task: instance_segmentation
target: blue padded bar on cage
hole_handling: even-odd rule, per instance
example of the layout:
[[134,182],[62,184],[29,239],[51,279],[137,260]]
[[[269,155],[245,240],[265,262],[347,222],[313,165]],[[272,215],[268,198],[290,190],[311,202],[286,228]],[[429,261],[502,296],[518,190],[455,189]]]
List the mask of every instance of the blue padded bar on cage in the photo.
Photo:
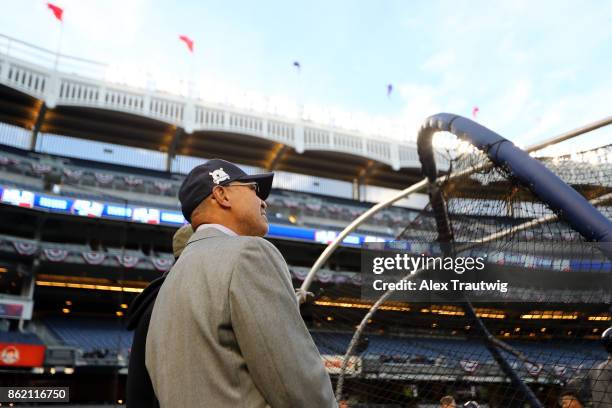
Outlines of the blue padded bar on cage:
[[561,218],[567,222],[587,240],[604,243],[602,249],[608,256],[612,256],[612,223],[575,190],[560,179],[539,161],[535,159],[506,139],[487,128],[471,120],[454,114],[441,113],[431,116],[426,120],[419,133],[417,141],[417,149],[422,166],[423,174],[432,182],[436,179],[437,175],[432,139],[433,134],[438,131],[447,131],[468,142],[487,154],[491,161],[497,165],[508,169],[510,173],[552,209]]

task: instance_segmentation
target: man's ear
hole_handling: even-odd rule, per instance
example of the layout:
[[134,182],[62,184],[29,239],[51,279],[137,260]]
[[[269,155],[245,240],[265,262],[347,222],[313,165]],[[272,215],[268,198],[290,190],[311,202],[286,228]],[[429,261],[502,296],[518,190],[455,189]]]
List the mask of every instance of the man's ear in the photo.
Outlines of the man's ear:
[[220,186],[214,188],[212,194],[211,193],[212,199],[213,199],[223,208],[230,208],[231,204],[229,196],[227,190]]

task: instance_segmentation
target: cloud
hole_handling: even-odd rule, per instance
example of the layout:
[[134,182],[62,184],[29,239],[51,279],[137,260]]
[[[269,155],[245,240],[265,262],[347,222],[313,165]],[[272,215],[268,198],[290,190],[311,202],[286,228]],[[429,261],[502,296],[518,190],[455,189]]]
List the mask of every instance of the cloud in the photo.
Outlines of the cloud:
[[464,111],[468,105],[466,101],[460,96],[451,95],[445,88],[438,88],[425,84],[407,83],[403,83],[398,85],[398,92],[403,103],[403,107],[399,119],[407,130],[411,139],[416,139],[416,135],[422,124],[426,118],[434,114],[442,112],[449,112],[460,113]]
[[[547,104],[539,114],[535,122],[525,124],[525,130],[516,139],[524,144],[528,144],[555,136],[610,116],[609,105],[609,96],[612,92],[612,82],[595,89],[583,90],[577,93],[564,96],[554,102]],[[580,151],[604,144],[608,144],[612,141],[611,130],[607,127],[577,137],[558,146],[558,152],[565,152]]]
[[451,50],[444,50],[432,55],[422,64],[421,69],[425,71],[446,72],[451,69],[456,59],[455,52]]
[[116,63],[140,60],[143,54],[150,50],[151,42],[147,37],[153,29],[146,21],[149,17],[147,0],[106,0],[102,2],[85,2],[77,0],[65,0],[66,5],[65,40],[66,51],[80,56],[103,61],[107,63]]
[[486,119],[485,125],[490,122],[492,128],[502,129],[509,128],[517,118],[524,117],[527,113],[526,108],[532,97],[532,88],[531,81],[527,78],[518,78],[511,82],[501,91],[499,97],[491,98],[491,102],[481,108],[480,119]]
[[410,126],[419,126],[423,118],[440,111],[448,111],[470,117],[471,106],[480,106],[478,121],[505,137],[525,145],[609,115],[609,105],[604,98],[612,92],[609,79],[612,31],[607,23],[612,17],[612,5],[603,6],[597,2],[586,2],[579,5],[570,1],[515,2],[499,3],[460,0],[451,8],[448,1],[441,0],[406,16],[403,27],[410,33],[424,39],[424,50],[431,52],[418,53],[422,75],[399,87],[404,105],[402,111]]

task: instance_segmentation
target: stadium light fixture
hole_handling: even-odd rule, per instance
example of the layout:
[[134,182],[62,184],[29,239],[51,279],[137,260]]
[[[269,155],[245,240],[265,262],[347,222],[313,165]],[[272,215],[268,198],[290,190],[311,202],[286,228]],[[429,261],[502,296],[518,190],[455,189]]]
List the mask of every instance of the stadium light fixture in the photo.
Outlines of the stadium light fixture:
[[588,321],[608,321],[612,320],[612,316],[605,314],[601,315],[596,315],[588,316]]
[[477,317],[493,319],[503,319],[506,317],[505,314],[495,313],[476,313],[476,315]]
[[102,285],[86,284],[78,283],[73,283],[50,281],[37,280],[36,283],[37,286],[59,287],[76,289],[97,290],[123,292],[138,293],[142,292],[145,288],[135,287],[122,286]]
[[520,317],[521,319],[534,320],[577,320],[579,315],[578,312],[567,313],[562,311],[532,311],[526,314],[522,314]]
[[[319,306],[340,307],[345,308],[368,309],[372,307],[371,303],[355,303],[348,301],[345,302],[341,301],[318,300],[313,303]],[[397,311],[406,312],[412,310],[408,307],[404,306],[384,305],[386,306],[380,307],[381,310],[392,311]]]
[[479,317],[485,318],[496,319],[504,319],[507,315],[502,311],[494,309],[486,308],[475,308],[476,315]]
[[[449,305],[438,306],[432,305],[431,309],[431,313],[440,315],[451,316],[464,316],[465,313],[460,307]],[[428,308],[420,310],[424,313],[429,312]],[[427,309],[427,312],[423,311]]]

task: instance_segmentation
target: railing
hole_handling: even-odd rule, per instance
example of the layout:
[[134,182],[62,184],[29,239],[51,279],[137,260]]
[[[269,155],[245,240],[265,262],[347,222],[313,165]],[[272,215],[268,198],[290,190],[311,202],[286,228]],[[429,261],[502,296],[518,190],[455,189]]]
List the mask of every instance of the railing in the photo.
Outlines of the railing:
[[30,64],[36,65],[46,70],[54,69],[67,74],[102,80],[106,77],[108,70],[108,64],[98,62],[86,59],[60,54],[44,48],[1,34],[0,35],[0,54],[4,54],[6,57],[28,62]]

